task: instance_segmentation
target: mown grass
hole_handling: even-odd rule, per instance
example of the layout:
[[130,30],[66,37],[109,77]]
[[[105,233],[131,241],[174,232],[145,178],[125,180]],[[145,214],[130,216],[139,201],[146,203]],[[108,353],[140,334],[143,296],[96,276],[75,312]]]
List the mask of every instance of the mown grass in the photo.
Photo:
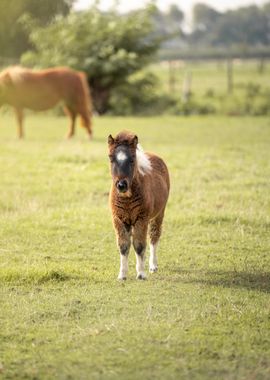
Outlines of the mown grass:
[[[1,115],[0,124],[0,303],[0,378],[9,379],[269,379],[270,373],[270,274],[269,270],[270,224],[270,149],[270,122],[268,118],[176,117],[146,118],[95,118],[95,139],[90,143],[81,129],[73,141],[65,141],[62,137],[65,133],[67,119],[48,116],[29,116],[26,121],[26,141],[17,141],[15,137],[15,121],[8,115]],[[129,279],[124,283],[117,282],[118,258],[108,205],[110,181],[107,158],[106,137],[124,128],[136,131],[145,149],[155,151],[165,159],[170,170],[172,187],[159,254],[159,271],[143,282],[135,280],[135,254],[131,252]]]

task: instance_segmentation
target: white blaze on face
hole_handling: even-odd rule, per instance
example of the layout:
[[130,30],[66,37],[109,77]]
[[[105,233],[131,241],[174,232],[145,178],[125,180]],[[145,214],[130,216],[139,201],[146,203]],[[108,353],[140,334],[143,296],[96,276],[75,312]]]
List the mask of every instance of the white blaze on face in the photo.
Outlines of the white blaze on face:
[[120,151],[116,154],[116,158],[118,162],[122,162],[126,160],[127,160],[128,157],[127,156],[125,152],[124,151]]
[[151,163],[149,158],[145,153],[140,145],[138,143],[137,147],[136,152],[137,163],[140,174],[144,175],[147,173],[149,173],[152,169]]

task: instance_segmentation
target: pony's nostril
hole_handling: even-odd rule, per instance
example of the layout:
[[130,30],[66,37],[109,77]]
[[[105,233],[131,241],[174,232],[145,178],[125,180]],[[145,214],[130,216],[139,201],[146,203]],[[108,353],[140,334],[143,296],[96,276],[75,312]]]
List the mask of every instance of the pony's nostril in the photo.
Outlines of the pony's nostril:
[[126,180],[121,180],[117,182],[117,189],[121,192],[123,192],[127,191],[128,185]]

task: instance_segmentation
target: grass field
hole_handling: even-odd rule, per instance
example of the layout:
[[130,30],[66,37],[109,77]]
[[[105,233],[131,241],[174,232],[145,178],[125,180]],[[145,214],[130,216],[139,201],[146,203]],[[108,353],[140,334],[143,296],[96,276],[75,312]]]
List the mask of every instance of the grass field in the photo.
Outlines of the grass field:
[[[7,114],[0,119],[0,378],[7,379],[212,379],[270,379],[270,233],[270,118],[176,117],[148,118],[95,118],[95,140],[88,143],[86,134],[81,129],[73,141],[64,141],[67,119],[48,116],[29,116],[26,121],[26,141],[16,141],[14,119]],[[122,284],[117,281],[119,262],[108,206],[109,176],[106,141],[109,133],[113,134],[124,128],[136,131],[145,150],[153,150],[165,159],[170,170],[172,186],[159,253],[159,272],[149,276],[147,281],[136,281],[135,256],[131,251],[129,279]]]

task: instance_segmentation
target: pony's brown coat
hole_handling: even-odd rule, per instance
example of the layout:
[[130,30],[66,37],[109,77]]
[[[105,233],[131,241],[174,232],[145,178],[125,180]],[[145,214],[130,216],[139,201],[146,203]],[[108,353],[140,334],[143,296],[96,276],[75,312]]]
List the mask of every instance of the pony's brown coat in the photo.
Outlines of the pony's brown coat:
[[[168,170],[163,160],[157,156],[151,153],[145,153],[151,164],[151,171],[142,174],[138,168],[138,163],[136,160],[136,152],[138,139],[135,135],[128,132],[120,132],[114,139],[109,135],[109,155],[112,159],[116,148],[123,145],[128,147],[135,164],[133,175],[129,182],[130,186],[128,191],[124,194],[119,193],[115,185],[118,179],[113,176],[113,180],[110,193],[110,204],[113,222],[116,233],[117,241],[121,255],[128,255],[132,234],[134,248],[138,257],[139,256],[144,263],[144,254],[146,246],[147,230],[149,225],[150,244],[156,245],[161,235],[161,229],[165,208],[169,193],[170,184]],[[137,264],[137,278],[144,278],[144,275],[138,269]],[[118,277],[121,278],[121,272]],[[123,275],[123,279],[127,276]]]
[[5,69],[0,74],[0,106],[5,103],[14,107],[17,116],[18,124],[18,133],[20,138],[23,137],[23,109],[26,108],[36,111],[42,111],[47,110],[57,105],[60,101],[64,102],[66,111],[70,117],[71,121],[68,137],[72,137],[74,134],[76,116],[79,114],[81,118],[82,124],[86,129],[90,137],[92,133],[91,126],[91,114],[92,110],[91,99],[85,74],[65,67],[59,67],[36,71],[16,66]]

